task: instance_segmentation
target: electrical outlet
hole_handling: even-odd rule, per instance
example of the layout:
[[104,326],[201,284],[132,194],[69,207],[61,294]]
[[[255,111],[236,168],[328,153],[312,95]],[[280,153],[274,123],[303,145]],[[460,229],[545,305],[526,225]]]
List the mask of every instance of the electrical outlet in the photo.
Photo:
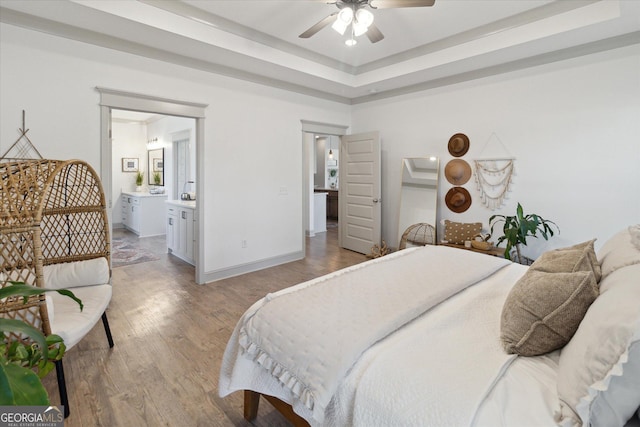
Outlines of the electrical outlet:
[[241,240],[241,248],[247,248],[247,240]]

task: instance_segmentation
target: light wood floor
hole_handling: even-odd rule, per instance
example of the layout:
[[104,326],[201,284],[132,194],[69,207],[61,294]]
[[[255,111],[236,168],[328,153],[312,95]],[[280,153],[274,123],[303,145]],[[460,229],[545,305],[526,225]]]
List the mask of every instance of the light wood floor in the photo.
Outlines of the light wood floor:
[[[303,260],[205,285],[195,285],[193,267],[165,253],[164,237],[139,239],[141,246],[160,255],[160,260],[113,268],[113,299],[107,311],[115,344],[114,349],[109,349],[101,322],[76,346],[65,355],[64,362],[71,414],[65,421],[65,427],[86,426],[248,426],[242,415],[242,392],[237,392],[223,399],[217,393],[220,364],[226,344],[239,317],[253,303],[268,293],[367,260],[364,255],[338,248],[336,227],[307,240],[307,257]],[[288,422],[263,399],[255,426],[287,426]],[[55,372],[43,379],[53,404],[60,404]],[[129,238],[125,232],[115,229],[114,235]]]

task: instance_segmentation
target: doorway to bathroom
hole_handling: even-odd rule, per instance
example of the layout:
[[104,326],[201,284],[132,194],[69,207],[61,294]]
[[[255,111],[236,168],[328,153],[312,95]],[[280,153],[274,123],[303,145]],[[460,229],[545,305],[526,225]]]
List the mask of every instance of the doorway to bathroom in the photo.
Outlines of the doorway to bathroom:
[[[110,214],[110,224],[113,225],[122,214],[122,206],[119,210],[113,208],[117,200],[122,201],[122,185],[119,189],[113,181],[113,176],[121,172],[120,160],[113,155],[113,130],[112,111],[117,110],[151,114],[159,116],[153,133],[147,132],[145,144],[159,144],[159,147],[145,147],[145,154],[140,154],[137,161],[123,163],[128,167],[144,167],[147,174],[147,187],[164,187],[164,194],[168,201],[177,201],[179,214],[185,221],[173,222],[178,226],[171,228],[167,226],[165,230],[166,242],[183,242],[188,262],[195,266],[196,283],[203,283],[203,246],[199,231],[200,226],[197,219],[201,217],[201,203],[203,199],[199,177],[202,173],[204,130],[204,112],[207,105],[155,97],[103,88],[96,88],[100,92],[101,120],[101,175]],[[182,174],[187,181],[194,181],[190,192],[193,198],[198,194],[198,203],[194,200],[187,201],[188,206],[182,206],[177,178],[178,163],[174,154],[174,142],[183,140],[185,133],[189,135],[192,150],[184,159],[189,162],[189,173]],[[169,224],[168,213],[168,209],[149,209],[151,217],[141,213],[140,223],[146,223],[148,218],[152,217],[161,219],[165,225]],[[169,230],[176,232],[185,230],[184,238],[169,239]],[[164,156],[151,158],[148,153],[152,150],[160,149]],[[154,175],[158,172],[162,173],[160,184],[156,184]],[[175,125],[183,120],[190,120],[190,125],[185,128],[184,124]],[[137,200],[131,200],[135,206]],[[137,203],[143,203],[140,198]]]

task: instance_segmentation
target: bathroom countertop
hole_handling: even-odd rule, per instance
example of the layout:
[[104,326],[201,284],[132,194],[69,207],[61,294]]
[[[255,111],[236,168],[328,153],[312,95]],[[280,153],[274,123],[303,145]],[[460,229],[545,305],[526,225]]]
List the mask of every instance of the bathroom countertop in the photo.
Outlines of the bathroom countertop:
[[122,194],[134,197],[167,197],[167,194],[152,194],[148,192],[124,191],[122,191]]
[[194,209],[196,208],[196,201],[194,200],[190,201],[182,200],[176,199],[178,200],[167,200],[165,203],[176,206],[180,207],[184,207]]

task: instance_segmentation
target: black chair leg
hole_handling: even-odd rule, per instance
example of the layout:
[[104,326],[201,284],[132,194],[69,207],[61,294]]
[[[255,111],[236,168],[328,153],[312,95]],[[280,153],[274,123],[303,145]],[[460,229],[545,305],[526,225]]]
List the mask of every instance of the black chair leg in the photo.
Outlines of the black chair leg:
[[[59,360],[55,362],[59,392],[60,396],[61,404],[64,408],[64,418],[66,419],[70,414],[68,398],[65,378],[62,360]],[[105,330],[110,348],[114,347],[114,344],[107,317],[106,312],[102,313],[102,319]]]
[[105,311],[102,315],[102,320],[105,330],[110,348],[113,348],[114,344],[112,336],[109,325],[107,316]]
[[64,418],[68,417],[70,413],[65,379],[62,360],[55,361],[55,364],[58,384],[61,403],[64,408]]

